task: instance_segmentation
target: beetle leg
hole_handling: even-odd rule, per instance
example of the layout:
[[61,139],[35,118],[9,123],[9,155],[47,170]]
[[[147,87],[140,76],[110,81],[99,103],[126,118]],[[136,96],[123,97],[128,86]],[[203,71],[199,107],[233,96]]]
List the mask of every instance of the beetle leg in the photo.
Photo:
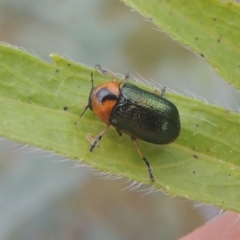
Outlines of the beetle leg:
[[137,139],[131,136],[131,140],[132,140],[138,152],[138,153],[141,157],[147,166],[149,175],[151,181],[154,182],[154,176],[152,172],[151,166],[149,162],[146,158],[141,152],[138,146]]
[[[115,79],[116,77],[114,74],[102,68],[100,64],[95,64],[95,67],[101,74],[111,76]],[[124,75],[124,80],[127,81],[129,79],[130,75],[131,74],[127,73]]]
[[115,78],[117,77],[112,73],[102,68],[100,64],[96,64],[95,67],[101,74],[111,76]]
[[117,132],[119,135],[120,136],[122,136],[122,133],[119,129],[115,128]]
[[124,78],[125,82],[126,81],[130,78],[130,74],[129,73],[125,73]]
[[160,97],[161,96],[162,98],[166,90],[166,87],[164,85],[161,89]]
[[93,142],[93,144],[92,142],[89,150],[91,153],[93,150],[101,139],[102,139],[102,136],[106,133],[110,126],[111,125],[107,125],[107,127],[97,136]]

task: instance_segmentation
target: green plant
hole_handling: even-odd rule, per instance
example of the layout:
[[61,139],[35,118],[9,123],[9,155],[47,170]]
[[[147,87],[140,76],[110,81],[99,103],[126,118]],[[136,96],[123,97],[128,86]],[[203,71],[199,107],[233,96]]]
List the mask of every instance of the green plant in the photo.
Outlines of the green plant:
[[[148,183],[149,179],[144,165],[127,135],[119,137],[113,127],[107,134],[92,154],[88,150],[91,139],[104,129],[104,123],[99,121],[90,110],[80,120],[79,116],[86,104],[91,85],[90,80],[90,72],[94,73],[95,85],[112,79],[101,75],[93,69],[73,62],[57,55],[51,55],[55,64],[49,64],[21,50],[1,44],[0,49],[0,135],[17,141],[34,145],[41,148],[65,155],[72,159],[81,160],[101,170],[127,177],[137,181]],[[179,138],[172,145],[162,146],[140,142],[140,147],[151,163],[156,180],[154,186],[172,194],[216,205],[226,209],[240,211],[240,168],[239,132],[240,118],[238,114],[225,109],[179,95],[166,92],[165,96],[178,107],[181,117],[182,130]],[[179,41],[204,56],[223,78],[239,90],[240,63],[239,65],[240,37],[240,15],[239,5],[231,2],[207,1],[155,1],[125,0],[126,3],[147,17]],[[146,89],[153,90],[146,86],[140,86]]]

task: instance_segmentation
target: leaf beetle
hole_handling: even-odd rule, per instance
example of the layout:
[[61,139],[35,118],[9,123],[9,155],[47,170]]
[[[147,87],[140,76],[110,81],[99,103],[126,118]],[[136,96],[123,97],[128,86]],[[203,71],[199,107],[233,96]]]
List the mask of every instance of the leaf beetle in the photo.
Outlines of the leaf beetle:
[[[179,135],[181,126],[179,113],[177,107],[171,102],[163,97],[166,88],[162,89],[160,94],[158,94],[144,90],[126,81],[122,82],[117,81],[115,75],[103,69],[100,65],[96,65],[96,68],[99,72],[113,77],[113,81],[100,84],[99,86],[94,87],[93,78],[93,74],[91,73],[92,86],[89,96],[88,103],[80,117],[82,117],[88,108],[93,111],[95,115],[99,117],[107,126],[95,139],[92,143],[89,149],[91,153],[95,147],[109,128],[110,126],[114,127],[121,137],[123,131],[130,136],[139,154],[145,163],[147,167],[149,175],[151,181],[154,181],[154,176],[149,162],[139,149],[137,139],[156,144],[167,144],[173,142]],[[129,78],[128,74],[125,75],[125,80]]]

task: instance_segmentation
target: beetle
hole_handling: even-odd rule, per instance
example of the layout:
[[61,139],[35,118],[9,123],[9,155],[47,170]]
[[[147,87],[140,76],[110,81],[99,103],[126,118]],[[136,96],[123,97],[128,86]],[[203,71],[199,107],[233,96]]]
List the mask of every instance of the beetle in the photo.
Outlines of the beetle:
[[[177,107],[171,102],[163,97],[165,91],[165,87],[162,89],[160,94],[153,93],[140,88],[126,81],[122,82],[117,81],[115,75],[103,69],[99,64],[95,66],[99,72],[113,77],[113,81],[103,83],[98,86],[94,87],[93,79],[93,75],[91,72],[91,79],[92,85],[87,105],[80,116],[81,118],[88,108],[105,123],[107,126],[95,139],[92,143],[89,149],[91,153],[95,147],[109,128],[110,126],[114,127],[120,136],[124,133],[128,134],[133,142],[139,154],[147,166],[150,180],[154,182],[154,176],[149,162],[139,149],[137,139],[156,144],[167,144],[173,142],[179,135],[181,126],[179,113]],[[129,74],[125,74],[125,80],[129,79]]]

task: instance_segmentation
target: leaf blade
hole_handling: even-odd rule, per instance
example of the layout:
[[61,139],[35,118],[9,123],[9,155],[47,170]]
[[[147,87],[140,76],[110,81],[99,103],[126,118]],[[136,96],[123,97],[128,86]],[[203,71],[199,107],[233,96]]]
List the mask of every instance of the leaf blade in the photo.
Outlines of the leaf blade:
[[240,50],[240,4],[230,1],[208,0],[198,0],[194,1],[180,0],[163,1],[155,0],[146,1],[138,0],[123,0],[127,5],[133,8],[152,21],[164,31],[179,42],[196,52],[206,59],[214,68],[217,73],[222,77],[231,85],[240,90],[240,66],[239,62]]
[[[0,45],[1,62],[0,67],[0,100],[1,104],[0,113],[0,135],[18,141],[29,144],[64,155],[71,159],[82,160],[86,163],[103,171],[128,177],[137,181],[149,183],[146,167],[126,134],[120,138],[112,127],[92,154],[88,151],[90,142],[94,137],[102,131],[105,125],[95,117],[93,113],[88,110],[80,120],[79,115],[86,105],[91,85],[90,80],[90,72],[94,72],[94,80],[96,85],[102,82],[110,81],[111,78],[101,75],[94,70],[72,62],[56,55],[52,56],[56,64],[48,64],[26,53],[6,46]],[[238,158],[240,154],[236,144],[239,140],[238,132],[240,121],[239,115],[221,108],[179,95],[166,93],[165,97],[174,102],[179,109],[182,125],[182,129],[179,138],[172,144],[164,146],[156,145],[140,141],[140,148],[152,165],[156,180],[154,186],[178,196],[182,196],[204,202],[214,204],[223,208],[239,211],[240,207],[240,194],[237,190],[240,182],[240,171]],[[152,91],[149,87],[141,85],[141,87]],[[11,56],[11,61],[4,60]]]

